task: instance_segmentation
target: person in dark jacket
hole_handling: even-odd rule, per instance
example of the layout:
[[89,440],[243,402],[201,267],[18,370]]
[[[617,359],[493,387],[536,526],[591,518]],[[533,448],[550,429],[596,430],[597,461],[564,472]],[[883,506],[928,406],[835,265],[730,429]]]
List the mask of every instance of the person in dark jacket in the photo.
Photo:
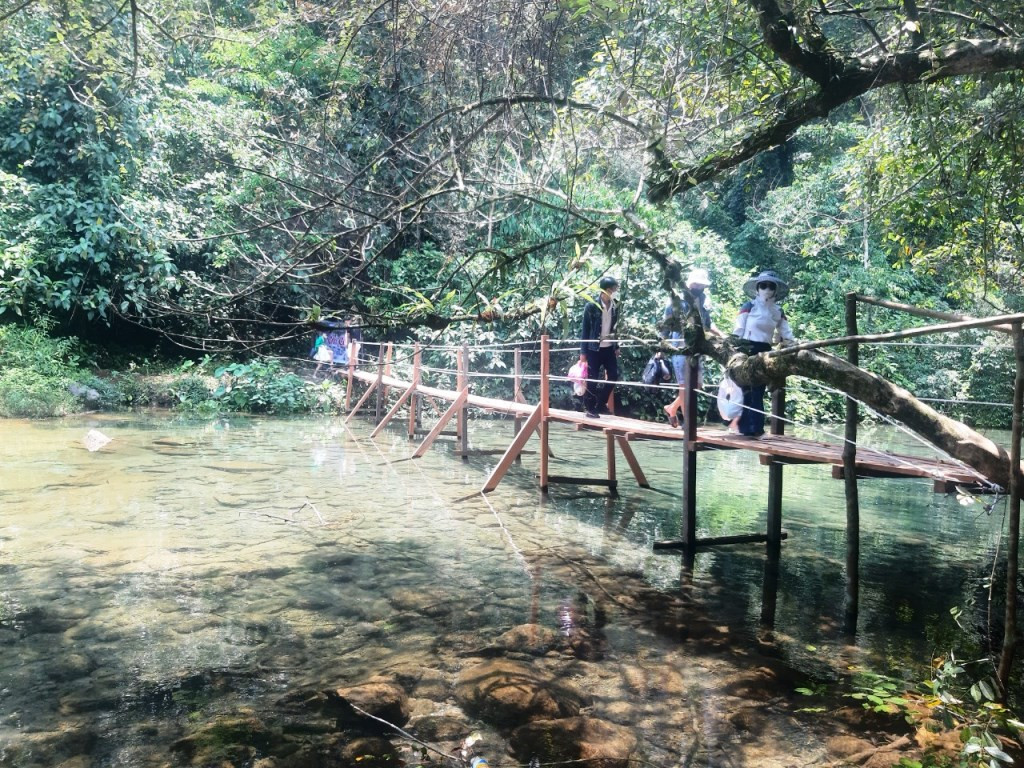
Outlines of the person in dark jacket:
[[[604,409],[614,389],[614,384],[619,378],[618,361],[619,347],[614,335],[618,314],[618,308],[614,297],[619,287],[618,279],[606,275],[599,281],[600,295],[593,301],[589,301],[584,308],[581,335],[582,342],[580,359],[586,361],[588,368],[586,392],[584,396],[584,407],[588,417],[599,418],[599,412]],[[602,369],[606,372],[607,380],[602,384],[597,384]]]

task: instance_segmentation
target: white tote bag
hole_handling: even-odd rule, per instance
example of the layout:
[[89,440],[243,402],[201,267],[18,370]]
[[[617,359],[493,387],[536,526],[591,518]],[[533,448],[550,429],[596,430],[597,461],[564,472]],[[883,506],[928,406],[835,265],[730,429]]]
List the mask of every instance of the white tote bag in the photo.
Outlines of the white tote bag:
[[742,411],[743,395],[742,388],[726,374],[722,379],[719,386],[717,401],[719,413],[724,421],[729,422],[741,415]]

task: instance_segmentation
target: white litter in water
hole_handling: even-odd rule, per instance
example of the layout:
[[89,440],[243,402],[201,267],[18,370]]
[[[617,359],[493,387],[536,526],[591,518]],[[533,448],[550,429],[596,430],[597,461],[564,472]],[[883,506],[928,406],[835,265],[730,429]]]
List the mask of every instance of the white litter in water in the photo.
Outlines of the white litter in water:
[[111,439],[97,429],[91,429],[83,439],[83,443],[90,452],[94,452],[102,448],[106,445],[111,442]]

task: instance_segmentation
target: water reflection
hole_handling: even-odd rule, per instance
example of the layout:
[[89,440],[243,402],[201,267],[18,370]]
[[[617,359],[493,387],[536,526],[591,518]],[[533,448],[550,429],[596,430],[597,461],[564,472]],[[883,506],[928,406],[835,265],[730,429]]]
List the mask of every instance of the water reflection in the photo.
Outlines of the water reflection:
[[[622,478],[615,498],[602,489],[557,488],[547,497],[536,491],[533,454],[487,499],[474,493],[496,459],[492,453],[461,461],[442,445],[416,462],[403,432],[368,441],[369,427],[332,420],[223,420],[205,423],[122,416],[46,422],[0,422],[0,765],[50,765],[85,754],[97,765],[166,765],[174,745],[193,723],[230,711],[272,712],[290,691],[327,688],[411,665],[436,683],[416,701],[416,717],[451,715],[453,678],[510,628],[536,624],[566,639],[538,663],[567,671],[595,696],[594,714],[638,730],[649,760],[665,765],[699,753],[703,764],[765,765],[813,762],[822,753],[812,726],[764,709],[737,725],[734,713],[768,697],[749,677],[770,655],[792,668],[822,674],[851,660],[916,665],[956,632],[947,610],[973,591],[978,565],[995,548],[999,520],[932,494],[927,483],[881,480],[862,485],[862,606],[856,645],[848,645],[840,632],[844,541],[842,486],[817,467],[787,467],[783,515],[790,537],[777,554],[755,545],[702,552],[692,558],[652,553],[651,542],[679,534],[679,457],[669,445],[637,444],[634,451],[660,493],[638,489]],[[755,457],[729,452],[701,458],[698,485],[700,536],[763,530],[768,478]],[[590,476],[603,465],[604,444],[576,433],[557,431],[553,472]],[[473,423],[473,445],[493,451],[510,439],[511,423]],[[83,449],[80,437],[94,427],[114,439],[96,454]]]

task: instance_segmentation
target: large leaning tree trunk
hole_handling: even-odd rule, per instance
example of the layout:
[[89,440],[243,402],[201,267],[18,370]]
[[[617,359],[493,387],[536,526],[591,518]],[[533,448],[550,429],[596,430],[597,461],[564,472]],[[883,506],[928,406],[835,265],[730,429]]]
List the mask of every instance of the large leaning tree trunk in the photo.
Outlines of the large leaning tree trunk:
[[[919,400],[910,392],[884,378],[851,364],[842,358],[814,349],[799,349],[786,353],[770,352],[748,355],[744,343],[734,337],[714,338],[705,335],[698,317],[691,313],[686,319],[685,344],[692,352],[710,357],[726,367],[733,379],[742,385],[760,383],[781,387],[788,376],[800,376],[826,384],[854,398],[874,410],[903,424],[954,459],[976,470],[991,482],[1005,488],[1009,486],[1011,461],[1007,451],[979,433],[960,422],[943,415]],[[1017,463],[1018,478],[1024,476],[1024,465]],[[915,335],[923,335],[922,329],[915,329]]]

